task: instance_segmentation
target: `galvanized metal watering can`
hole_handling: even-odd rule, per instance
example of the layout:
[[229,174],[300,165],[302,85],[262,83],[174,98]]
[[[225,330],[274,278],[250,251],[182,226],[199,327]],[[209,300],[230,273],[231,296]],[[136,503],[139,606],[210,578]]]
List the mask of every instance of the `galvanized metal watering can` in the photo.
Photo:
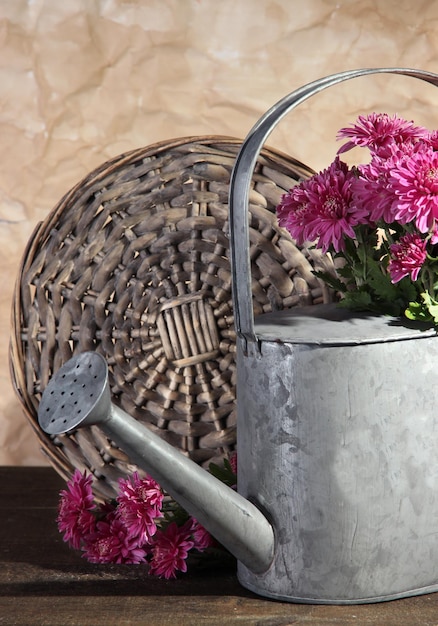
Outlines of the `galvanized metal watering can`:
[[316,603],[359,603],[380,601],[438,590],[438,410],[436,400],[438,345],[435,331],[406,327],[394,318],[352,315],[328,305],[262,315],[254,321],[251,295],[247,206],[252,175],[257,157],[268,135],[287,112],[317,92],[345,80],[375,73],[392,73],[415,77],[438,86],[438,75],[404,68],[353,70],[316,81],[287,96],[261,118],[243,144],[234,169],[230,195],[234,314],[237,334],[238,494],[224,485],[111,402],[106,361],[97,353],[83,353],[70,360],[57,372],[45,390],[39,408],[39,424],[47,433],[56,434],[95,423],[237,557],[239,582],[258,594],[286,601]]

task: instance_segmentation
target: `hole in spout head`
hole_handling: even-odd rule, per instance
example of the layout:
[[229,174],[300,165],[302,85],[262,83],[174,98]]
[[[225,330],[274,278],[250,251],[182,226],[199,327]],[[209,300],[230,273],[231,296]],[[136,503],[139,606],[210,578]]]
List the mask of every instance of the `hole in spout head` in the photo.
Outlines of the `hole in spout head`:
[[[42,396],[38,413],[38,417],[41,428],[46,432],[53,435],[68,432],[95,419],[95,424],[106,415],[110,404],[110,394],[107,375],[107,365],[102,356],[96,353],[86,352],[70,359],[52,378]],[[93,417],[88,418],[93,411]]]

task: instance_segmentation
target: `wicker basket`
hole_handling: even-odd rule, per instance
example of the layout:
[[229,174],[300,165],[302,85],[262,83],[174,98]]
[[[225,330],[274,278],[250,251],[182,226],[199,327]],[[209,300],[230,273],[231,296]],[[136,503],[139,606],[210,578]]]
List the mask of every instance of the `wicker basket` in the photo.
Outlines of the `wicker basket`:
[[[38,428],[37,413],[40,396],[52,375],[73,354],[90,349],[100,352],[108,361],[113,402],[144,423],[198,463],[205,465],[232,451],[235,443],[235,351],[228,234],[228,196],[230,175],[241,141],[213,136],[170,140],[119,156],[92,172],[66,195],[34,233],[23,258],[14,296],[10,360],[14,388],[52,466],[67,480],[75,468],[94,472],[96,496],[114,497],[118,479],[137,469],[126,456],[96,426],[51,439]],[[330,269],[331,261],[313,249],[298,249],[285,231],[277,227],[274,209],[282,194],[300,178],[312,173],[306,166],[276,151],[265,149],[258,159],[250,201],[252,277],[255,314],[285,307],[332,301],[333,295],[312,275],[312,267]]]

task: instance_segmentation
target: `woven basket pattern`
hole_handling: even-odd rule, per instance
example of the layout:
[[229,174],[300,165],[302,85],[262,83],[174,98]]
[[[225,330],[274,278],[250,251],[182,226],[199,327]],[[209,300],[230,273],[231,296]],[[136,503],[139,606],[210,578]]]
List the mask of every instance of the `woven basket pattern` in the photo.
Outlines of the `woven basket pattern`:
[[[112,401],[200,464],[207,465],[233,450],[236,437],[235,394],[235,347],[228,231],[228,196],[230,175],[241,141],[215,136],[169,140],[122,155],[100,166],[71,190],[36,229],[24,254],[14,296],[10,361],[14,386],[26,414],[54,468],[67,480],[74,468],[91,470],[96,478],[96,495],[113,498],[118,480],[138,468],[95,426],[50,439],[38,428],[37,413],[40,396],[51,377],[73,354],[87,350],[99,351],[109,364]],[[333,301],[333,296],[312,273],[312,268],[331,270],[331,260],[314,250],[299,249],[286,232],[276,225],[275,208],[283,193],[300,179],[313,173],[306,166],[276,151],[264,149],[256,166],[250,200],[250,247],[254,311],[255,315],[275,309]]]

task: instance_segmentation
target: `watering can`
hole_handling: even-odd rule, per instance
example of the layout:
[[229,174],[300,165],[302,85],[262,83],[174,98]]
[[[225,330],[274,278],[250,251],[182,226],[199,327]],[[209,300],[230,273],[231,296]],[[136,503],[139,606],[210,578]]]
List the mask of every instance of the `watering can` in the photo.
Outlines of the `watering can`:
[[230,194],[231,247],[234,313],[237,336],[238,491],[232,490],[111,402],[106,360],[98,353],[88,352],[76,355],[61,367],[46,387],[39,406],[39,424],[51,436],[96,423],[138,466],[146,471],[237,558],[240,584],[260,595],[284,601],[331,604],[353,604],[394,599],[438,590],[438,421],[435,395],[438,342],[434,329],[408,328],[395,318],[353,314],[326,304],[253,316],[248,243],[248,208],[250,182],[257,157],[268,135],[287,112],[317,92],[346,80],[376,73],[392,73],[414,77],[438,86],[438,74],[401,68],[382,68],[348,71],[312,82],[282,99],[260,119],[243,144],[233,171]]

